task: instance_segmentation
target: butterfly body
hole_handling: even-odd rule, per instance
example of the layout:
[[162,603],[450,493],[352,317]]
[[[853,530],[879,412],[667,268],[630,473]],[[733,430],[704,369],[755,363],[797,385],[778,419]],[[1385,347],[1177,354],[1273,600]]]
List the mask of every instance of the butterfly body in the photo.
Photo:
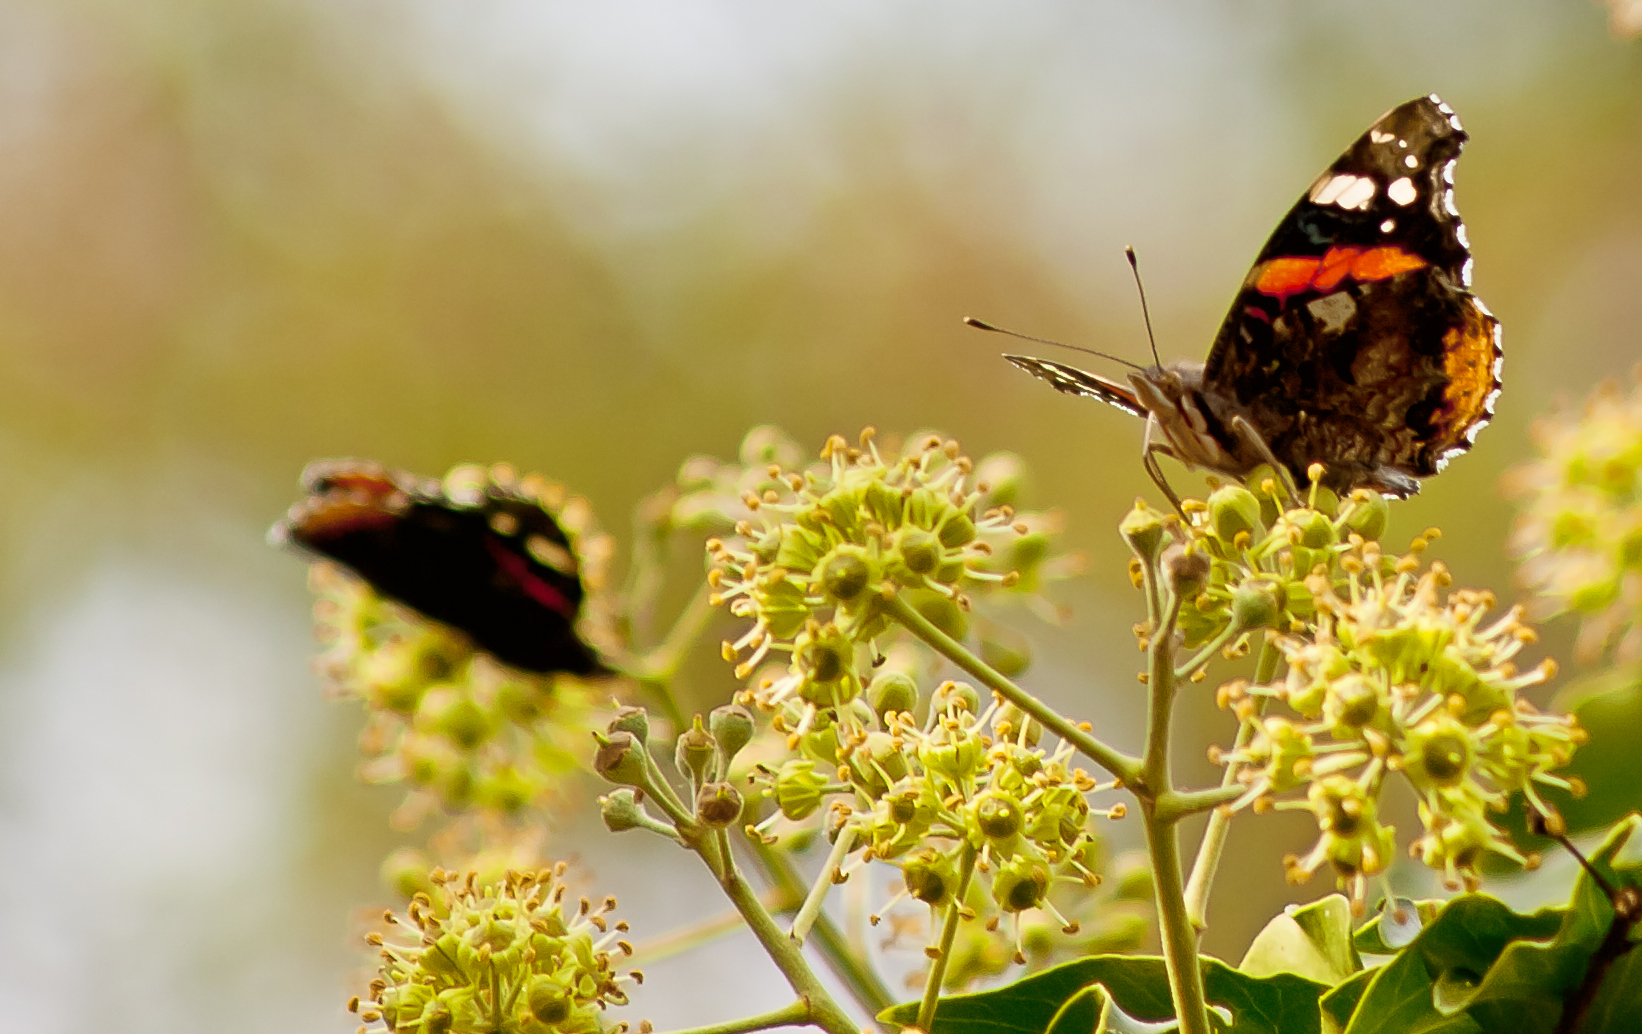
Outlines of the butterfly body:
[[1453,169],[1467,136],[1451,110],[1432,94],[1389,110],[1321,175],[1277,227],[1250,269],[1204,363],[1179,362],[1137,369],[1127,385],[1059,363],[1015,354],[1005,358],[1064,392],[1096,398],[1148,420],[1146,459],[1149,472],[1165,487],[1153,453],[1237,478],[1266,462],[1280,465],[1302,484],[1312,464],[1324,465],[1324,483],[1338,491],[1361,487],[1404,498],[1470,444],[1491,417],[1500,386],[1499,323],[1470,291],[1472,259],[1453,198]]

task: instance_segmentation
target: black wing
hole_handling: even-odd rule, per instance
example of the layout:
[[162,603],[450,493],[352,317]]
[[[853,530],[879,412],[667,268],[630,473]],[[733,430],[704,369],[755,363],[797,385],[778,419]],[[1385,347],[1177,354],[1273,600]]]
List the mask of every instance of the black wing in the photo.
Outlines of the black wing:
[[1498,322],[1470,292],[1472,260],[1453,196],[1453,171],[1467,136],[1451,109],[1434,95],[1406,102],[1383,115],[1317,179],[1276,228],[1257,258],[1221,327],[1205,364],[1203,390],[1211,406],[1245,414],[1292,471],[1321,461],[1333,480],[1348,485],[1367,484],[1405,495],[1469,444],[1490,417],[1499,388]]

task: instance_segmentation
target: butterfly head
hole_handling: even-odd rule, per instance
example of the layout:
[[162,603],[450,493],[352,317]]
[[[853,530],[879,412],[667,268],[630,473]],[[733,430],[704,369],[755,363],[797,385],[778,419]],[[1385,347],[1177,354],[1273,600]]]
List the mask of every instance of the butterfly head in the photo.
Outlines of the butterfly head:
[[1129,379],[1137,398],[1166,440],[1169,453],[1187,466],[1223,471],[1237,470],[1244,466],[1215,433],[1220,424],[1210,411],[1202,391],[1204,365],[1198,362],[1176,361],[1163,366],[1155,366],[1131,373]]

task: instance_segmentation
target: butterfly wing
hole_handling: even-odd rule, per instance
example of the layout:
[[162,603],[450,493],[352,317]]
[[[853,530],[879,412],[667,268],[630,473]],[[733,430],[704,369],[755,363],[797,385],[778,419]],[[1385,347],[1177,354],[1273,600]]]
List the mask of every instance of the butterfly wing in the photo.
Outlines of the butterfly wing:
[[1386,113],[1325,171],[1285,217],[1259,254],[1216,337],[1204,369],[1204,395],[1223,421],[1240,411],[1266,439],[1274,454],[1298,473],[1320,461],[1338,486],[1368,485],[1403,496],[1418,490],[1416,480],[1439,472],[1450,457],[1467,449],[1491,416],[1500,385],[1499,323],[1470,291],[1472,263],[1466,235],[1453,200],[1453,170],[1467,136],[1452,111],[1434,95],[1407,102]]
[[1016,366],[1047,382],[1063,393],[1098,399],[1137,417],[1145,417],[1147,412],[1130,388],[1094,374],[1052,361],[1019,355],[1005,354],[1004,358]]
[[425,482],[374,463],[335,461],[313,465],[303,478],[309,493],[270,533],[275,542],[290,542],[351,569],[381,593],[464,633],[503,662],[526,671],[590,674],[601,669],[595,654],[574,630],[584,593],[570,539],[540,499],[487,477],[468,486],[459,500],[444,492],[437,481]]

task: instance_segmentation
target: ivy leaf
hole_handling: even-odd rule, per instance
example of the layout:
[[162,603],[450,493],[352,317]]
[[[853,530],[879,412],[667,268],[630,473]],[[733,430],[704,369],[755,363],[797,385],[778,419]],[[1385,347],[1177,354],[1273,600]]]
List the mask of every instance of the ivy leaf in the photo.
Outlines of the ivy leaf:
[[1290,906],[1271,920],[1251,944],[1238,969],[1252,976],[1260,977],[1287,972],[1330,986],[1340,983],[1363,966],[1352,944],[1350,903],[1343,895],[1334,894],[1304,906]]
[[[1101,955],[1066,963],[995,990],[943,999],[937,1009],[930,1034],[1039,1034],[1063,1019],[1063,1011],[1079,995],[1098,985],[1121,1012],[1144,1023],[1163,1023],[1175,1018],[1163,958],[1152,956]],[[1287,972],[1259,978],[1239,971],[1217,959],[1203,957],[1205,993],[1210,1004],[1231,1012],[1233,1034],[1322,1034],[1317,1002],[1327,986]],[[888,1009],[878,1017],[889,1024],[906,1025],[916,1019],[917,1003],[908,1003]],[[1094,1018],[1092,1006],[1083,1018]]]

